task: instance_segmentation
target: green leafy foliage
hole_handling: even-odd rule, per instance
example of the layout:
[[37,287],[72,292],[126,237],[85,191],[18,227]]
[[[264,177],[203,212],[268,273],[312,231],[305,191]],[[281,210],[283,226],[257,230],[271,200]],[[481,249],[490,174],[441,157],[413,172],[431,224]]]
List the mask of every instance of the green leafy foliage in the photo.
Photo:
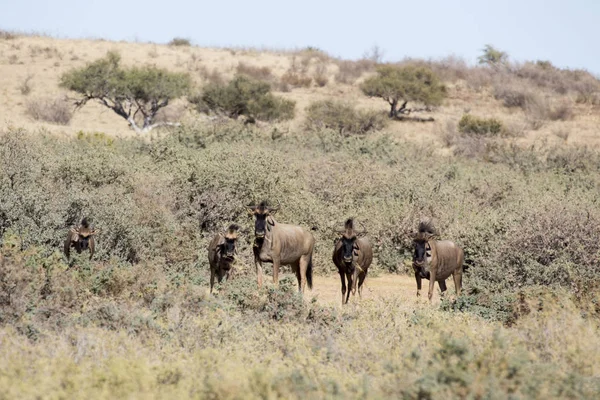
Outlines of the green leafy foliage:
[[378,74],[365,80],[360,87],[364,94],[371,97],[380,97],[389,103],[391,107],[390,117],[394,117],[403,110],[404,105],[399,111],[397,108],[399,102],[419,102],[424,104],[433,106],[441,104],[446,94],[445,86],[441,83],[439,79],[428,67],[408,64],[403,66],[389,65],[381,65],[376,68]]
[[464,114],[458,124],[458,129],[461,133],[477,135],[499,135],[503,130],[503,126],[500,120],[493,118],[482,118],[474,116],[470,114]]
[[491,45],[487,44],[482,51],[482,55],[478,57],[479,64],[484,64],[493,66],[497,66],[505,64],[508,62],[508,54],[504,52],[497,49]]
[[[197,126],[183,126],[167,137],[150,141],[134,138],[109,140],[101,134],[83,133],[69,140],[14,129],[0,135],[0,336],[2,375],[0,391],[10,397],[190,397],[229,398],[237,397],[418,398],[484,397],[488,394],[528,398],[544,392],[551,397],[595,398],[600,390],[595,379],[600,346],[598,338],[599,246],[600,215],[596,206],[600,172],[600,156],[594,150],[563,147],[519,148],[496,146],[492,158],[439,157],[431,148],[404,142],[381,131],[362,136],[342,136],[327,129],[271,140],[270,129],[234,121],[203,122]],[[464,274],[464,295],[454,300],[452,283],[440,307],[394,294],[379,295],[377,285],[365,287],[373,292],[354,307],[339,308],[308,292],[301,300],[289,268],[283,268],[280,286],[257,289],[251,249],[253,223],[244,206],[264,198],[282,203],[276,220],[310,228],[316,240],[314,259],[316,289],[323,276],[336,271],[330,259],[337,228],[349,215],[364,223],[376,255],[368,276],[383,272],[408,273],[413,249],[410,235],[422,216],[433,216],[441,238],[452,240],[464,248],[468,267]],[[207,295],[208,262],[205,249],[213,236],[232,222],[241,225],[235,278],[217,287],[215,296]],[[67,229],[86,215],[99,230],[95,259],[74,253],[68,264],[60,251]]]
[[[171,72],[163,69],[148,66],[125,69],[120,66],[120,54],[113,52],[109,52],[106,57],[87,64],[85,67],[68,71],[61,76],[60,86],[78,93],[83,97],[77,102],[78,106],[84,106],[88,100],[95,100],[107,107],[126,120],[137,133],[146,132],[161,124],[153,124],[156,115],[160,109],[167,106],[170,101],[186,94],[191,86],[191,81],[188,74]],[[137,118],[142,118],[141,127],[140,122]]]
[[225,115],[234,120],[243,115],[251,120],[274,121],[292,119],[296,102],[272,95],[270,85],[266,82],[254,79],[246,75],[237,75],[227,84],[211,83],[206,86],[201,94],[189,100],[202,112],[214,112]]
[[387,123],[387,118],[379,112],[367,110],[357,110],[352,106],[343,102],[331,100],[324,100],[311,103],[306,110],[306,125],[308,129],[319,130],[325,128],[337,131],[342,135],[365,134],[371,131],[375,131],[383,129]]

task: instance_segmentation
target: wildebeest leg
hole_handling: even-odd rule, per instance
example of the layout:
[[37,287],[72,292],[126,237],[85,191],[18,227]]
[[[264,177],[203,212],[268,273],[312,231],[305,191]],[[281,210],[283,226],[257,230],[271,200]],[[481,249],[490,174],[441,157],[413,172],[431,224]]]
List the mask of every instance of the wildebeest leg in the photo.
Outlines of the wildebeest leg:
[[460,296],[462,287],[462,267],[459,267],[458,269],[454,271],[453,276],[454,283],[457,296]]
[[215,279],[215,272],[213,268],[211,268],[210,286],[210,293],[212,293]]
[[352,273],[348,272],[346,272],[346,276],[348,283],[348,288],[346,298],[346,303],[347,305],[350,295],[353,286]]
[[360,298],[362,298],[362,287],[363,283],[366,278],[367,274],[367,272],[362,272],[359,274],[358,289],[358,290]]
[[90,255],[89,259],[91,260],[94,254],[95,250],[95,241],[93,236],[91,236],[89,240],[89,247]]
[[273,282],[276,287],[278,286],[278,282],[279,278],[278,279],[280,264],[280,260],[279,256],[273,256]]
[[256,258],[255,259],[255,265],[257,276],[257,283],[259,288],[261,288],[263,283],[263,272],[262,265],[261,261]]
[[218,278],[218,282],[220,285],[222,281],[225,276],[226,276],[227,272],[222,269],[220,269],[219,268],[217,278]]
[[342,305],[345,304],[346,287],[345,277],[343,272],[339,272],[340,278],[341,278],[342,290]]
[[441,291],[441,295],[444,296],[445,291],[446,293],[447,288],[445,280],[439,280],[438,283],[439,286]]
[[303,293],[305,292],[305,288],[307,283],[307,273],[308,265],[310,261],[310,256],[304,255],[300,257],[299,266],[301,281],[301,287],[300,291]]
[[431,303],[432,299],[434,290],[434,285],[436,281],[436,272],[433,268],[430,273],[430,278],[428,294],[428,299]]
[[291,265],[292,270],[295,274],[297,279],[298,285],[298,290],[301,291],[302,289],[301,285],[302,281],[301,280],[300,267],[299,263],[296,263]]
[[422,279],[419,273],[417,272],[415,272],[415,277],[417,285],[417,297],[421,296],[420,295],[420,293],[422,286]]

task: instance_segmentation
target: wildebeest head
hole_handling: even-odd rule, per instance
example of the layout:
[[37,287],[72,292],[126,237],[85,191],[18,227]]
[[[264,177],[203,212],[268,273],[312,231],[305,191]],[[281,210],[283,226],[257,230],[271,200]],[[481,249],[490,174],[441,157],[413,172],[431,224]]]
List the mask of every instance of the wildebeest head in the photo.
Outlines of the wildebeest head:
[[413,241],[415,246],[415,250],[413,260],[413,266],[416,272],[423,278],[429,279],[430,274],[428,262],[431,257],[431,247],[430,242],[436,234],[434,227],[430,220],[420,221],[418,232],[414,236]]
[[271,228],[274,224],[273,219],[268,217],[274,215],[278,211],[279,207],[274,208],[269,206],[267,201],[262,201],[259,205],[255,206],[249,206],[248,211],[250,214],[255,216],[255,237],[259,239],[264,238],[267,232],[271,230]]
[[357,238],[366,234],[366,230],[359,231],[357,232],[354,228],[354,222],[352,218],[349,218],[345,223],[345,229],[341,231],[342,235],[341,239],[342,247],[342,254],[344,263],[350,266],[358,255],[359,248],[356,242]]
[[228,259],[233,259],[235,255],[236,251],[237,234],[238,226],[234,224],[229,226],[227,233],[224,234],[224,242],[221,244],[220,249],[222,256]]
[[71,237],[71,242],[77,243],[79,249],[84,250],[89,248],[89,242],[90,238],[98,232],[97,230],[89,227],[89,223],[85,217],[78,228],[70,227]]

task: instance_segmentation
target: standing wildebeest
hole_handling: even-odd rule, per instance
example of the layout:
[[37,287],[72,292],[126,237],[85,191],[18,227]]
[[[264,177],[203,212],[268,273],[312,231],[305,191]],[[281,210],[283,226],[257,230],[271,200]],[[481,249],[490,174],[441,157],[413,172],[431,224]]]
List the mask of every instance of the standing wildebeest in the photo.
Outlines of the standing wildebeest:
[[415,253],[414,254],[413,265],[417,286],[417,296],[420,296],[421,284],[422,279],[429,279],[428,299],[431,301],[433,294],[434,283],[437,281],[442,294],[447,290],[445,280],[452,274],[457,295],[458,297],[461,293],[464,256],[463,250],[450,240],[439,241],[434,239],[435,233],[435,229],[429,220],[420,222],[418,231],[414,236]]
[[235,260],[237,236],[238,225],[233,224],[229,226],[228,231],[224,234],[220,233],[215,236],[211,242],[208,249],[208,255],[211,273],[210,284],[210,292],[212,293],[215,277],[216,276],[220,284],[224,276],[228,280],[232,270],[233,264]]
[[[359,295],[361,295],[362,285],[367,275],[368,269],[372,261],[373,254],[371,245],[366,237],[358,237],[365,235],[367,231],[355,232],[354,227],[353,218],[349,218],[345,223],[345,230],[340,232],[343,236],[336,241],[332,258],[334,263],[337,267],[341,278],[342,286],[342,304],[347,303],[350,295],[350,291],[355,294],[358,280],[358,287]],[[348,291],[346,296],[346,285],[345,278],[348,282]]]
[[255,240],[253,248],[258,284],[261,288],[263,275],[262,268],[262,262],[273,263],[273,282],[277,286],[280,265],[290,265],[298,280],[299,291],[304,292],[306,283],[312,290],[312,256],[315,240],[312,234],[299,226],[278,223],[273,217],[279,208],[270,208],[265,200],[257,206],[252,206],[248,208],[250,214],[255,216]]
[[95,229],[91,229],[86,218],[83,218],[78,228],[71,227],[64,243],[64,252],[68,260],[70,257],[70,248],[74,247],[79,255],[84,250],[89,249],[90,253],[90,260],[92,259],[95,248],[95,244],[94,235],[98,233]]

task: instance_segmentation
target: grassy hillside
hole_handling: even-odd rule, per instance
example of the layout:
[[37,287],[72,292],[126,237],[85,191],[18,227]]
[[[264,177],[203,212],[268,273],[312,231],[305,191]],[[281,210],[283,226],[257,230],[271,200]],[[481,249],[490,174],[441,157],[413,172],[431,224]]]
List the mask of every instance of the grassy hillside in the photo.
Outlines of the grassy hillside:
[[[361,135],[341,135],[338,130],[306,124],[304,107],[318,100],[347,100],[360,109],[387,111],[386,102],[364,97],[356,84],[374,72],[367,61],[339,61],[313,50],[290,52],[215,49],[97,41],[68,41],[34,37],[0,39],[3,126],[0,144],[0,391],[10,398],[67,397],[320,398],[595,398],[600,392],[599,350],[600,226],[600,155],[596,149],[597,82],[583,72],[560,71],[543,64],[528,64],[501,71],[464,66],[460,61],[427,62],[448,86],[449,99],[431,113],[435,123],[391,122],[381,130]],[[62,96],[57,84],[61,72],[93,60],[116,48],[126,64],[147,63],[192,73],[199,90],[216,69],[225,79],[234,75],[240,63],[268,68],[277,94],[297,101],[297,116],[290,122],[258,125],[200,116],[181,100],[172,106],[184,125],[138,138],[128,130],[126,122],[97,106],[83,107],[65,126],[30,120],[26,110],[31,99]],[[250,246],[254,227],[244,205],[265,199],[282,203],[277,220],[310,227],[316,239],[315,290],[299,297],[292,277],[284,277],[279,288],[257,290]],[[464,295],[428,302],[415,298],[416,286],[409,275],[412,246],[410,235],[421,217],[433,217],[442,236],[463,246],[469,267],[464,278]],[[330,258],[336,230],[349,215],[365,223],[375,247],[375,259],[367,279],[365,297],[343,308],[337,274]],[[233,222],[241,226],[237,277],[209,297],[206,247],[214,234]],[[84,214],[101,230],[95,260],[76,255],[69,265],[60,252],[68,228]],[[311,87],[289,88],[282,83],[294,59],[301,67],[307,58]],[[480,118],[496,118],[503,127],[499,134],[480,134]],[[313,80],[320,64],[326,65],[327,82],[322,88]],[[355,67],[362,74],[347,84],[338,73]],[[27,73],[35,74],[27,95],[20,88]]]

